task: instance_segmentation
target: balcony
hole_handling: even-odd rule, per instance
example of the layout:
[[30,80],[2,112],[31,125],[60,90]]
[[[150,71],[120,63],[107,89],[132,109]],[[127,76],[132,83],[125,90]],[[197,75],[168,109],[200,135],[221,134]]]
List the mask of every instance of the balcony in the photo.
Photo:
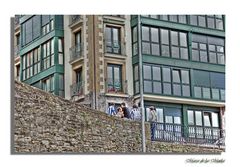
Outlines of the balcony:
[[105,53],[108,53],[118,55],[125,55],[125,49],[124,45],[125,47],[124,43],[121,42],[117,40],[105,40]]
[[124,81],[124,82],[120,80],[115,79],[114,81],[112,78],[109,78],[107,79],[106,80],[107,93],[111,93],[122,94],[127,94],[127,80]]
[[160,123],[155,122],[151,123],[151,139],[155,141],[173,142],[177,142],[187,144],[191,144],[203,146],[208,146],[212,147],[213,146],[217,146],[220,148],[224,148],[225,146],[225,131],[218,128],[208,127],[206,127],[184,126],[179,124],[174,124]]
[[80,15],[70,15],[69,18],[69,26],[71,26],[76,23],[77,23],[82,20],[82,16]]
[[70,89],[71,97],[78,96],[82,96],[83,95],[83,91],[84,87],[83,81],[76,83],[70,86]]
[[20,45],[16,45],[14,48],[14,54],[15,58],[19,56],[20,49]]
[[77,44],[69,49],[70,51],[70,62],[74,62],[73,61],[78,59],[83,58],[83,44],[79,43],[80,44]]

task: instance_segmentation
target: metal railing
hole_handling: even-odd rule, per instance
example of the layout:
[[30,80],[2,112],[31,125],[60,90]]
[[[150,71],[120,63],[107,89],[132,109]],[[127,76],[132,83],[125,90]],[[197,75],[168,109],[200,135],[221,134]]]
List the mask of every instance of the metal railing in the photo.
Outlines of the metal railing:
[[81,20],[82,18],[82,16],[80,15],[70,15],[69,18],[69,25],[71,25]]
[[104,41],[105,43],[105,53],[110,53],[114,54],[125,55],[125,49],[124,45],[125,46],[123,42],[116,40],[106,40]]
[[79,43],[80,44],[77,44],[69,49],[70,51],[70,61],[76,60],[77,59],[83,56],[83,44]]
[[19,56],[20,49],[20,45],[16,45],[14,48],[14,56],[17,57]]
[[107,78],[106,80],[106,84],[107,92],[110,93],[127,93],[127,80],[123,81],[118,79]]
[[83,91],[84,87],[83,81],[80,82],[76,83],[75,83],[70,86],[71,97],[75,96],[79,96],[83,95]]
[[224,147],[225,145],[225,131],[221,129],[217,128],[209,127],[201,127],[189,126],[185,126],[178,124],[171,124],[163,123],[151,122],[151,139],[155,141],[175,142],[193,144],[201,145],[206,146],[213,146]]

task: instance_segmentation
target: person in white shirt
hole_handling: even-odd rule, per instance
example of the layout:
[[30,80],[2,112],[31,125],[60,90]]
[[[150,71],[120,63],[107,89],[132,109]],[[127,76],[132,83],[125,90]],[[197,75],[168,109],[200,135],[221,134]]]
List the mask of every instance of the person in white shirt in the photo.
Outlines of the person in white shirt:
[[134,104],[130,114],[131,114],[131,119],[134,120],[139,120],[137,121],[141,120],[141,114],[139,109],[137,105],[135,104]]

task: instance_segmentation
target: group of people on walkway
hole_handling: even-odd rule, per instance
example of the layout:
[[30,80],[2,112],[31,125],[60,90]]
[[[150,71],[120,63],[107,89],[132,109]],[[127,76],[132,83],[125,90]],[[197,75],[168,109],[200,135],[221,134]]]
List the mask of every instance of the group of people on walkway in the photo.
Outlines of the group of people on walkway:
[[141,113],[137,105],[135,103],[132,107],[131,110],[127,107],[125,103],[124,102],[120,104],[122,105],[116,109],[114,103],[110,103],[108,109],[107,108],[107,113],[110,115],[114,115],[121,118],[136,120],[141,120]]

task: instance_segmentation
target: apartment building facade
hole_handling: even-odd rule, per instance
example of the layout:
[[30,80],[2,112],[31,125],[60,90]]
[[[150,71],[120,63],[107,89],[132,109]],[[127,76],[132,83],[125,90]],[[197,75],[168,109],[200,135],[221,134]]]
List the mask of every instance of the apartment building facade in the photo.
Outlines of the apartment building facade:
[[[225,17],[221,15],[143,15],[139,16],[120,15],[25,15],[20,17],[19,24],[15,29],[15,46],[19,46],[19,55],[15,62],[15,67],[19,69],[19,79],[23,82],[73,101],[87,105],[93,108],[105,112],[110,103],[114,103],[117,108],[123,101],[130,107],[134,104],[140,105],[140,97],[143,97],[146,122],[149,118],[149,106],[155,106],[157,114],[157,122],[151,126],[155,129],[152,140],[175,140],[171,136],[176,136],[180,141],[183,136],[192,139],[217,139],[223,137],[225,106]],[[144,80],[140,88],[140,76]],[[142,72],[139,68],[140,61],[142,61]],[[141,89],[143,89],[143,94],[139,94]]]
[[[184,136],[189,140],[200,140],[209,139],[209,142],[224,136],[224,130],[225,96],[225,41],[224,16],[220,15],[143,15],[139,18],[133,15],[131,20],[132,34],[132,54],[134,85],[134,100],[140,100],[140,83],[139,76],[142,75],[143,79],[143,96],[146,115],[146,120],[148,120],[150,106],[155,106],[157,114],[157,124],[152,124],[156,131],[153,135],[153,139],[168,140],[173,140],[174,135],[180,142]],[[139,69],[139,41],[141,46],[142,62],[142,73]],[[137,36],[139,30],[141,35]],[[138,25],[140,21],[140,30]]]

